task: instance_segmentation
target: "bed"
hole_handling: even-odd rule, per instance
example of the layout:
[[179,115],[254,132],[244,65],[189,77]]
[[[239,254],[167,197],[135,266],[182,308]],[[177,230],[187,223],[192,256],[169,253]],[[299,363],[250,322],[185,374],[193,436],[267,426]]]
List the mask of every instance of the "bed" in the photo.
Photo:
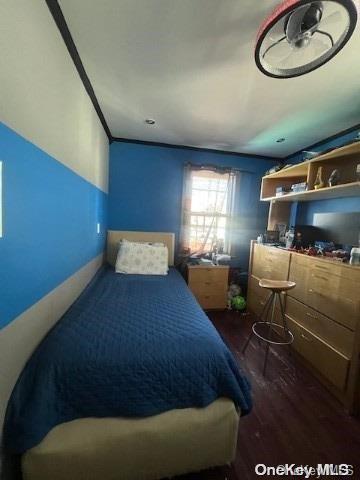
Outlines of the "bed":
[[110,265],[114,265],[119,239],[165,243],[168,247],[170,268],[168,276],[118,275],[112,267],[103,267],[80,297],[42,342],[26,366],[13,392],[7,411],[4,433],[5,448],[10,452],[22,455],[23,480],[82,480],[152,480],[230,463],[235,453],[239,415],[248,413],[252,409],[249,384],[238,368],[233,357],[197,303],[179,273],[172,266],[174,262],[174,235],[166,233],[124,232],[110,231],[108,235],[107,258]]

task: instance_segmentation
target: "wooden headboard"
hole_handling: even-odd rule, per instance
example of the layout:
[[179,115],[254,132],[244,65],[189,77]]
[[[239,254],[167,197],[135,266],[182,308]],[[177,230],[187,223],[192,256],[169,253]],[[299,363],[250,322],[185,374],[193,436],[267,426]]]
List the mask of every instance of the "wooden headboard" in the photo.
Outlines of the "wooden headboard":
[[174,265],[175,233],[151,232],[121,231],[107,230],[107,253],[106,257],[109,264],[115,267],[116,258],[118,250],[119,242],[121,239],[125,239],[129,241],[148,242],[162,242],[167,246],[169,257],[168,263],[170,267]]

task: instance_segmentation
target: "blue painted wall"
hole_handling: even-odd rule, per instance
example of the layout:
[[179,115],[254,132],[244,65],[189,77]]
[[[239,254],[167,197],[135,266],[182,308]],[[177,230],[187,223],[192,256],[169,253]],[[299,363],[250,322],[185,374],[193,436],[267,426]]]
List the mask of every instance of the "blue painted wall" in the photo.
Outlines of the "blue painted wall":
[[[326,213],[335,212],[337,213],[360,212],[360,197],[349,197],[347,198],[314,201],[312,202],[296,202],[293,204],[290,218],[290,224],[292,225],[296,224],[301,225],[305,224],[308,225],[313,225],[313,217],[315,213]],[[328,142],[323,142],[311,150],[319,152],[331,148],[341,146],[355,138],[358,134],[358,130],[354,131]],[[289,158],[286,163],[298,163],[303,161],[302,154],[298,154]]]
[[265,228],[267,223],[268,204],[259,202],[259,196],[261,177],[274,162],[269,160],[201,151],[194,151],[178,148],[171,148],[119,142],[113,142],[110,147],[109,206],[109,228],[114,229],[175,232],[177,241],[179,237],[181,220],[181,206],[183,182],[183,169],[185,163],[206,164],[237,167],[253,173],[242,173],[237,195],[236,212],[239,221],[237,227],[234,249],[237,264],[247,269],[250,240]]
[[[3,163],[3,236],[0,241],[0,329],[103,251],[105,239],[106,223],[107,195],[40,149],[4,125],[0,123],[0,159]],[[97,234],[96,228],[98,221],[101,225],[101,233]]]

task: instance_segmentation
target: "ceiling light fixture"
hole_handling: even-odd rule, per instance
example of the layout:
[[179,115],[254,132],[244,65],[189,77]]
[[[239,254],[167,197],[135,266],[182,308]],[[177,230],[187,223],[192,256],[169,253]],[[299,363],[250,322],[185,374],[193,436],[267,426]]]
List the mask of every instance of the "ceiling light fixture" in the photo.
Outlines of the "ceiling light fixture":
[[281,143],[285,141],[285,138],[280,138],[276,140],[277,143]]
[[145,123],[149,125],[153,125],[155,124],[155,120],[151,119],[147,119],[146,118]]
[[256,42],[255,53],[255,61],[257,66],[265,75],[275,78],[291,78],[306,74],[322,66],[334,57],[345,45],[353,34],[357,21],[358,14],[355,0],[325,0],[321,1],[303,0],[283,0],[273,12],[266,18],[259,31]]

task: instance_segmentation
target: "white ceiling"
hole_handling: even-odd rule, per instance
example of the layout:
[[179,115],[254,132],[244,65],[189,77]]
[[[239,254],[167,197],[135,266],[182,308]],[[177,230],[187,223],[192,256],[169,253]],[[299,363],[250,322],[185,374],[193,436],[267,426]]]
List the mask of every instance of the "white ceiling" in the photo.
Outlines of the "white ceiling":
[[[253,57],[255,38],[260,24],[280,1],[273,0],[58,0],[113,137],[117,137],[283,157],[323,139],[360,123],[360,21],[351,40],[337,56],[318,70],[298,78],[281,80],[264,76],[255,65]],[[153,127],[144,123],[145,118],[152,118],[157,121]],[[284,143],[275,143],[280,136],[287,139]]]

